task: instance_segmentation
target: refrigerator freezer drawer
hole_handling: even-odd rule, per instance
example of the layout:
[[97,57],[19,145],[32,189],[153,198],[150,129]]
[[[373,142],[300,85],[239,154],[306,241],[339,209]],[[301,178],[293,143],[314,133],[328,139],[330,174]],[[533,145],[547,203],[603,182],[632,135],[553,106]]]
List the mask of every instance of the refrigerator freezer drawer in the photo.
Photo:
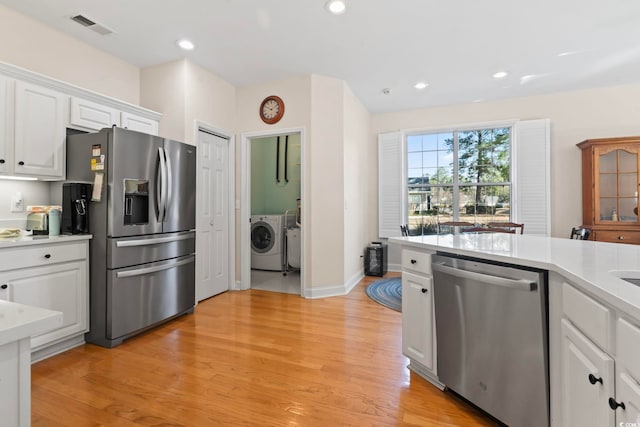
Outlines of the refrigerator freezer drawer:
[[107,314],[106,339],[115,340],[128,337],[151,326],[187,311],[195,305],[195,256],[190,256],[109,271],[107,289]]
[[114,269],[142,264],[189,255],[195,252],[195,231],[186,231],[188,232],[158,234],[154,235],[119,238],[107,238],[107,269]]

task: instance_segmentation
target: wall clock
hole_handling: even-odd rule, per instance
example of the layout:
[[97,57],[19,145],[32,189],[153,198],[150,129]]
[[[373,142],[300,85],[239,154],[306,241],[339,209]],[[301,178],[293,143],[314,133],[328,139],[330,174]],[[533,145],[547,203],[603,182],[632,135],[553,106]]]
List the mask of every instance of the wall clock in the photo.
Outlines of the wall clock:
[[265,98],[260,105],[259,114],[262,121],[268,124],[274,124],[278,122],[283,117],[285,109],[284,103],[280,97],[273,95]]

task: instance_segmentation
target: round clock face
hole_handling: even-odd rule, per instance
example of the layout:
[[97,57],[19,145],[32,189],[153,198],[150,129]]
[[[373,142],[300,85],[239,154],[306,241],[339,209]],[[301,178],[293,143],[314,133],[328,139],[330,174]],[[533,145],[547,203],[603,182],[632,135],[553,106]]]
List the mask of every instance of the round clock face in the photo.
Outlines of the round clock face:
[[270,96],[264,99],[260,107],[259,113],[261,118],[265,123],[269,124],[273,124],[279,121],[282,117],[284,113],[284,104],[281,98],[274,96]]

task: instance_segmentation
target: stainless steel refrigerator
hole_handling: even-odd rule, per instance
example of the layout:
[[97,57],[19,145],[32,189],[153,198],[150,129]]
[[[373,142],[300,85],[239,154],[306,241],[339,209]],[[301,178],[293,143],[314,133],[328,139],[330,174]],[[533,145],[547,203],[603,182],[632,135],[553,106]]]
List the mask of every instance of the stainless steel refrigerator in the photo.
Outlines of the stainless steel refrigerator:
[[93,187],[90,203],[89,231],[93,236],[90,245],[90,330],[86,335],[86,341],[106,347],[114,347],[126,339],[158,324],[183,314],[193,312],[195,301],[195,210],[196,188],[196,147],[183,143],[129,130],[113,127],[95,133],[68,136],[67,141],[67,182],[91,183]]

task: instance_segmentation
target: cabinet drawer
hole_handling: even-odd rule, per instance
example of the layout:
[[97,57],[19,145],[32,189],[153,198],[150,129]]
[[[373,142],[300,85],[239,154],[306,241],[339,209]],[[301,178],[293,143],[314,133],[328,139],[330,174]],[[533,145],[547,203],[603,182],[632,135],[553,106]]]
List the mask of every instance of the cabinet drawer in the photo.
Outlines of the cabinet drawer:
[[402,266],[404,270],[407,270],[430,275],[432,274],[431,267],[431,254],[427,253],[404,249],[402,253]]
[[609,333],[611,325],[611,319],[612,313],[609,309],[569,284],[565,282],[562,286],[562,303],[564,316],[567,318],[591,340],[605,351],[609,351]]
[[86,242],[72,242],[70,243],[48,244],[8,248],[0,251],[0,271],[5,271],[29,267],[43,266],[67,261],[87,259]]
[[640,244],[640,232],[628,231],[605,231],[599,230],[595,232],[595,240],[605,242],[623,243],[636,244]]

